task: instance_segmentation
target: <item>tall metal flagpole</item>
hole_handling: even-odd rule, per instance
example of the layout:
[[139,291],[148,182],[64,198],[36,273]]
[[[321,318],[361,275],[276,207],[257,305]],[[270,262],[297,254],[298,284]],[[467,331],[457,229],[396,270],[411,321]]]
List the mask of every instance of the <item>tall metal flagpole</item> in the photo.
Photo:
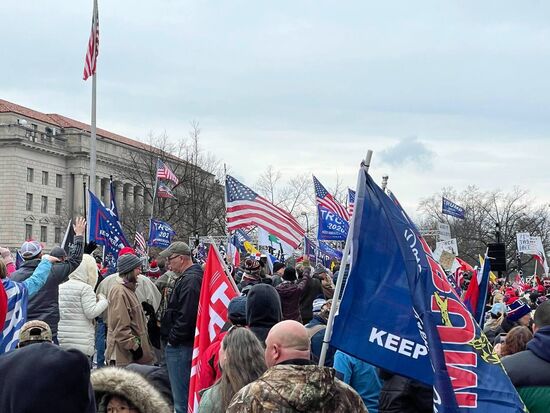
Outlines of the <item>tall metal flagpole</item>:
[[[155,182],[151,209],[149,227],[149,235],[151,232],[151,223],[154,215],[155,203],[157,195],[158,183],[158,162],[160,158],[157,158],[157,161],[155,167]],[[147,254],[149,254],[150,244],[149,246],[149,241],[148,239]]]
[[[319,360],[319,366],[324,366],[325,360],[332,334],[334,319],[339,306],[339,298],[342,287],[345,272],[353,238],[353,232],[354,224],[357,214],[357,210],[355,210],[351,218],[350,225],[344,249],[340,268],[334,293],[334,297],[328,319]],[[372,156],[372,150],[368,150],[366,157],[362,165],[362,170],[366,173],[368,173]],[[362,195],[357,190],[359,186],[359,180],[356,189],[356,206],[359,196]],[[363,178],[362,174],[360,174],[358,180]]]
[[[96,70],[95,70],[92,77],[92,95],[91,118],[91,126],[90,149],[90,183],[89,181],[90,188],[95,188],[96,182],[96,99],[97,77]],[[97,0],[94,0],[93,16],[98,16],[98,4]]]

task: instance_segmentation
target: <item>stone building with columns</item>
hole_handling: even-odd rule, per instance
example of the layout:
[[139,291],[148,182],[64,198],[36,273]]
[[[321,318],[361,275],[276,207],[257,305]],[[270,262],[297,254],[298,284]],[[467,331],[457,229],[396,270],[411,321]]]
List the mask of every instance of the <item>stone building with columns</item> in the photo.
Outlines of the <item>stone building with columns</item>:
[[46,114],[0,99],[0,246],[18,248],[27,238],[41,241],[47,250],[61,243],[69,217],[84,215],[84,183],[91,186],[92,191],[106,204],[110,204],[109,177],[113,175],[117,205],[123,205],[147,214],[151,207],[150,196],[144,196],[144,187],[122,178],[119,173],[131,151],[151,151],[151,146],[101,129],[97,129],[97,182],[89,183],[89,160],[90,126],[58,114]]

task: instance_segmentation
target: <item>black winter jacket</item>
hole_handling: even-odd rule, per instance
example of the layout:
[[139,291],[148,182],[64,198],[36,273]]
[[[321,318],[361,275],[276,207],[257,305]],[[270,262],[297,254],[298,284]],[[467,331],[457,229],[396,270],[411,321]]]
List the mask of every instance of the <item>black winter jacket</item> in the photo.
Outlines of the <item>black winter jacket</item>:
[[193,264],[177,279],[174,285],[166,311],[161,322],[161,337],[172,346],[193,346],[195,333],[196,322],[203,274],[203,270],[199,264]]
[[433,413],[433,393],[432,388],[421,383],[405,377],[385,372],[381,372],[380,376],[384,381],[379,400],[379,413]]
[[246,321],[249,328],[256,336],[260,341],[265,348],[265,340],[271,328],[283,319],[280,297],[276,290],[273,286],[266,284],[257,284],[251,288],[247,296],[246,307]]
[[[76,236],[74,239],[74,245],[70,253],[65,262],[54,263],[45,285],[29,300],[27,308],[27,320],[41,320],[45,322],[51,327],[53,337],[57,335],[57,330],[60,317],[59,312],[59,295],[58,290],[59,285],[67,280],[69,275],[79,266],[82,260],[83,250],[83,236]],[[11,279],[18,282],[22,282],[31,276],[40,262],[40,259],[33,259],[24,262],[20,268],[11,275]]]
[[530,413],[537,413],[548,412],[548,407],[550,404],[550,326],[538,329],[532,340],[527,343],[527,350],[503,358],[502,363],[507,373]]

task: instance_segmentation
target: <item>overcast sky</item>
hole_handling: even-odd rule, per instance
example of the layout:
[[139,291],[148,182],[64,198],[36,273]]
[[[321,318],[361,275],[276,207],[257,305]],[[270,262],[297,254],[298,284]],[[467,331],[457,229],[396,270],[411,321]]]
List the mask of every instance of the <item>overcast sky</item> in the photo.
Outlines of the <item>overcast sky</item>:
[[[129,137],[144,140],[149,132],[164,132],[175,138],[186,136],[191,119],[201,122],[203,146],[227,163],[238,178],[251,187],[269,163],[280,169],[287,178],[299,172],[314,173],[328,188],[335,183],[337,172],[348,186],[355,186],[357,166],[369,147],[374,150],[371,172],[375,180],[388,173],[390,187],[410,212],[414,211],[419,199],[450,185],[460,190],[473,183],[485,189],[509,189],[516,185],[527,187],[539,202],[550,202],[550,2],[541,1],[307,1],[289,0],[267,1],[100,0],[100,55],[98,63],[98,126]],[[49,113],[59,113],[89,123],[91,83],[81,81],[86,46],[90,30],[92,0],[0,0],[0,98]]]

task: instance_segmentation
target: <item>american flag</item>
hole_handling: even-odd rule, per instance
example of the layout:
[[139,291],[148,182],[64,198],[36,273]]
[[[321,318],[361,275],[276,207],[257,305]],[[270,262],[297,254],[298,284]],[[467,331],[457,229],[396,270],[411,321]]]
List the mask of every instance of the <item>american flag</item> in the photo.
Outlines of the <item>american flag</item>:
[[138,256],[145,256],[147,255],[146,250],[147,249],[146,245],[146,241],[141,231],[136,230],[135,237],[134,248]]
[[157,161],[157,178],[160,179],[164,179],[168,180],[172,182],[176,185],[180,182],[179,181],[175,174],[159,159]]
[[226,215],[228,230],[235,230],[252,225],[257,225],[289,244],[294,248],[298,247],[305,233],[304,229],[300,226],[296,219],[289,213],[281,208],[274,205],[232,177],[227,174],[226,181],[226,195],[227,199],[226,208]]
[[348,188],[348,211],[350,218],[353,214],[355,204],[355,200],[356,192],[353,190]]
[[160,198],[167,198],[171,199],[175,198],[175,197],[171,189],[166,185],[162,183],[159,183],[158,186],[157,193],[157,197]]
[[96,69],[97,59],[99,52],[99,22],[97,0],[94,0],[94,6],[92,22],[91,33],[89,39],[85,60],[85,64],[83,74],[83,79],[86,80],[91,76],[96,73]]
[[347,221],[349,221],[350,215],[344,206],[343,206],[337,201],[334,198],[324,187],[314,175],[313,178],[317,204],[322,206],[335,213]]

